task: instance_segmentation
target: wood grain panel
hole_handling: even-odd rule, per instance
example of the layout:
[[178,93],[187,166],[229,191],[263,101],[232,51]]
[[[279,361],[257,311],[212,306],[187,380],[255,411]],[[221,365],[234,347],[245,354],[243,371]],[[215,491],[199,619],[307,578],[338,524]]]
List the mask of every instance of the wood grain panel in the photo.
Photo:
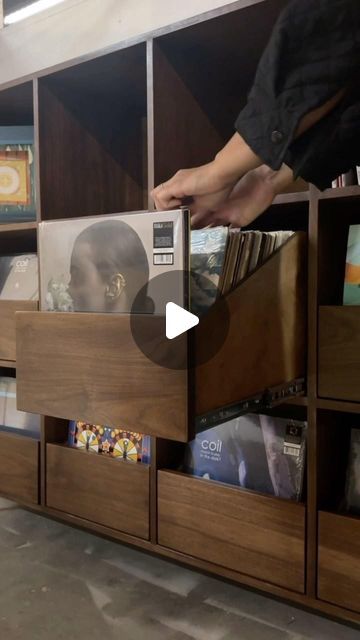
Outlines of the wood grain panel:
[[239,489],[171,472],[161,471],[158,475],[159,521],[158,540],[159,544],[207,561],[289,589],[300,593],[304,593],[305,555],[305,509],[303,505],[239,490]]
[[360,374],[360,307],[343,306],[339,307],[324,306],[319,308],[319,359],[318,392],[321,397],[353,401],[360,401],[360,388],[359,384]]
[[111,459],[54,444],[47,444],[46,490],[47,506],[127,533],[145,539],[149,539],[149,466]]
[[318,595],[320,599],[360,613],[360,519],[323,512],[319,514],[319,564]]
[[[129,315],[66,313],[39,313],[17,314],[17,379],[18,405],[20,409],[61,418],[85,420],[93,423],[106,424],[116,427],[122,425],[131,430],[161,437],[186,441],[188,435],[187,374],[185,370],[168,369],[153,363],[144,356],[132,337]],[[145,342],[148,334],[153,336],[153,324],[163,320],[151,315],[140,317],[139,322],[143,322],[142,334]],[[160,337],[153,342],[155,350],[164,346],[163,331],[154,331]]]
[[144,43],[58,73],[38,82],[41,206],[42,219],[53,219],[142,209],[144,201],[143,189],[147,190],[146,161],[144,174],[144,152],[146,154],[146,70],[145,47]]
[[226,297],[230,319],[228,333],[222,346],[213,358],[206,362],[206,355],[224,321],[223,305],[216,303],[195,330],[197,355],[204,364],[196,368],[196,390],[195,399],[197,415],[240,401],[260,392],[266,388],[306,375],[306,281],[307,277],[305,235],[301,232],[296,234],[267,261]]
[[14,435],[8,433],[0,432],[0,448],[1,452],[0,471],[0,493],[6,496],[27,504],[38,504],[39,500],[39,442],[30,438]]
[[0,323],[1,327],[0,338],[0,358],[4,360],[15,361],[16,359],[16,319],[15,315],[17,311],[34,311],[38,308],[38,303],[34,301],[12,301],[0,300]]

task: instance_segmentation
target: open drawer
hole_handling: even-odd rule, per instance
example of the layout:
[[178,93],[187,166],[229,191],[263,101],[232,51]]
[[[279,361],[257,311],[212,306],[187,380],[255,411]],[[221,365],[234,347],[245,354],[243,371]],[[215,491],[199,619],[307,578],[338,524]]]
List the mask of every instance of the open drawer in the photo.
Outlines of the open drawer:
[[47,444],[46,471],[46,503],[48,507],[70,514],[143,539],[149,540],[150,469],[148,465],[117,460],[55,444]]
[[318,392],[321,397],[360,402],[360,387],[359,383],[360,373],[360,306],[324,306],[319,308],[319,369]]
[[217,344],[224,305],[218,302],[201,321],[190,339],[184,334],[174,341],[166,340],[164,318],[149,315],[137,316],[137,333],[140,327],[143,343],[151,346],[151,351],[169,354],[169,364],[179,354],[184,356],[182,364],[194,362],[196,371],[162,366],[148,359],[135,341],[131,328],[135,316],[87,313],[17,313],[17,370],[18,408],[39,414],[125,428],[162,438],[186,441],[194,436],[195,417],[230,406],[264,390],[303,377],[305,372],[306,306],[306,249],[305,234],[297,233],[290,239],[226,298],[229,321],[228,332],[217,353],[208,359],[209,344]]
[[39,500],[39,453],[40,445],[38,441],[31,438],[0,432],[0,447],[1,451],[0,472],[0,494],[25,504],[38,504]]
[[0,340],[0,360],[16,361],[16,317],[15,315],[17,311],[36,311],[38,307],[38,303],[35,301],[14,301],[0,300],[0,323],[1,327]]
[[318,597],[323,600],[360,613],[360,518],[324,512],[319,512],[319,558]]
[[158,476],[158,543],[163,546],[291,590],[300,593],[304,593],[305,559],[305,505],[242,490],[231,486],[197,478],[170,471],[159,471]]

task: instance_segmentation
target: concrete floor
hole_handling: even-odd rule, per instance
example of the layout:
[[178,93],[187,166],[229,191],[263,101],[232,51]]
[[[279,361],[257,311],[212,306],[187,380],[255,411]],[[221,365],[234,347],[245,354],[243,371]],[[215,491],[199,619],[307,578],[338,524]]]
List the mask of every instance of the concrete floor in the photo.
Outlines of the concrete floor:
[[274,601],[270,599],[174,565],[26,512],[9,502],[0,499],[0,640],[270,640],[360,640],[360,632]]

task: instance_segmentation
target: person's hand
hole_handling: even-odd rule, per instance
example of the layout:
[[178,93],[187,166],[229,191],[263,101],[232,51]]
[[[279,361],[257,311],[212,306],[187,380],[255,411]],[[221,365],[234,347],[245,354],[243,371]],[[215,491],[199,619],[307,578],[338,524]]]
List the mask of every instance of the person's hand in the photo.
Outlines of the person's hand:
[[293,181],[293,173],[291,169],[284,164],[280,170],[276,172],[264,165],[262,166],[249,172],[239,180],[227,200],[214,211],[206,210],[195,212],[192,218],[192,228],[202,228],[206,226],[226,225],[230,224],[234,227],[245,227],[265,211],[272,203],[277,194],[289,184]]
[[165,210],[175,208],[183,204],[187,204],[192,212],[204,213],[207,210],[214,210],[224,203],[233,188],[236,181],[232,180],[230,183],[219,171],[215,161],[214,161],[196,168],[180,170],[169,180],[160,185],[151,192],[151,195],[154,200],[157,210]]

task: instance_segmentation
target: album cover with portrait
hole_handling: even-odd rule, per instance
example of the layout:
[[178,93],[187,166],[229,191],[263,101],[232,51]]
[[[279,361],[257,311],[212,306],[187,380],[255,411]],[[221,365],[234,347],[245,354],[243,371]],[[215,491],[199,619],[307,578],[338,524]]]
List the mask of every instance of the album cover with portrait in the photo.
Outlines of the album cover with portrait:
[[19,126],[17,127],[0,127],[0,223],[6,223],[18,221],[36,220],[34,167],[34,132],[33,127]]
[[[189,212],[179,209],[175,211],[147,213],[141,212],[88,217],[47,222],[39,224],[41,285],[41,309],[47,311],[63,311],[111,313],[148,313],[165,314],[166,303],[171,301],[183,307],[188,305],[189,237]],[[155,277],[165,274],[166,278],[160,280]]]

